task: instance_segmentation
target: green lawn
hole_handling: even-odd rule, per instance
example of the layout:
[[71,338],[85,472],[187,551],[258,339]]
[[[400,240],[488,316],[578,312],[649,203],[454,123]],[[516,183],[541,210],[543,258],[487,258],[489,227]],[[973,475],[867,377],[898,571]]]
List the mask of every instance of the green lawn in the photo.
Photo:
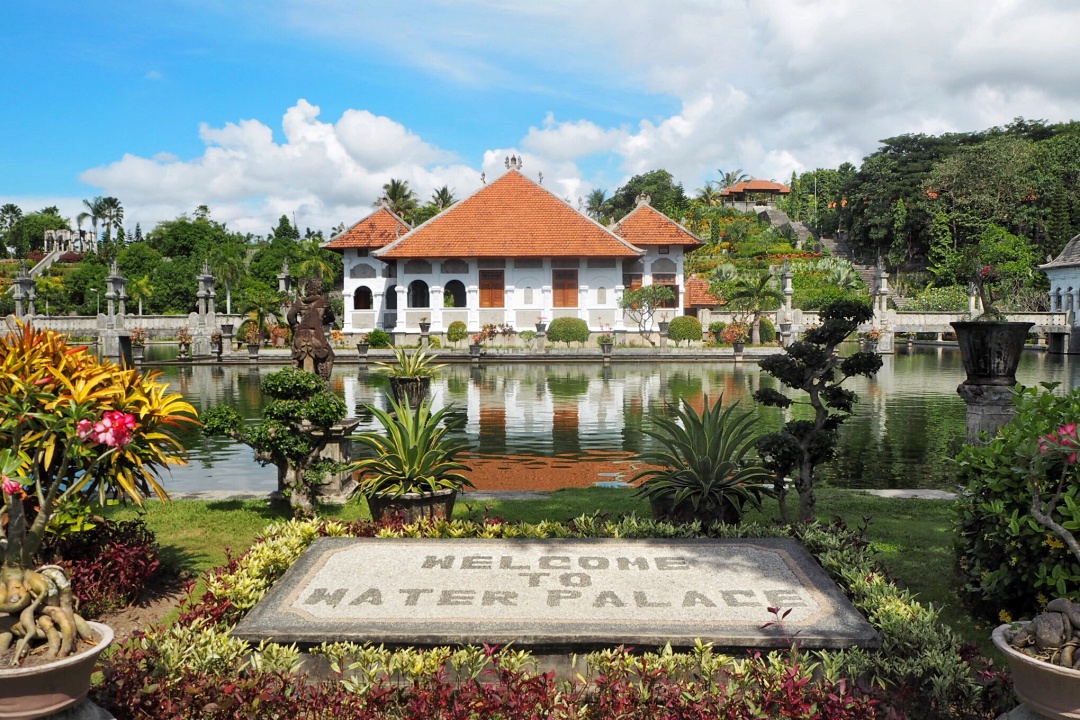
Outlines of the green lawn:
[[[856,528],[869,518],[867,532],[889,573],[921,599],[942,609],[942,618],[965,638],[988,649],[990,626],[973,620],[961,606],[953,591],[956,583],[950,501],[886,499],[843,490],[823,488],[818,490],[818,515],[825,522],[839,516]],[[196,574],[225,562],[227,548],[236,554],[247,548],[267,523],[290,516],[285,512],[271,512],[263,501],[184,501],[165,504],[151,503],[142,511],[130,508],[112,509],[109,514],[120,519],[141,512],[159,540],[163,562],[169,567]],[[468,493],[457,504],[454,516],[479,520],[487,516],[513,521],[563,521],[598,511],[612,516],[633,511],[648,517],[650,508],[626,489],[589,488],[560,490],[541,499],[497,501],[470,500]],[[319,512],[328,517],[350,520],[367,516],[365,504],[323,506]],[[750,513],[746,518],[770,523],[777,517],[775,506],[766,504],[766,513]]]

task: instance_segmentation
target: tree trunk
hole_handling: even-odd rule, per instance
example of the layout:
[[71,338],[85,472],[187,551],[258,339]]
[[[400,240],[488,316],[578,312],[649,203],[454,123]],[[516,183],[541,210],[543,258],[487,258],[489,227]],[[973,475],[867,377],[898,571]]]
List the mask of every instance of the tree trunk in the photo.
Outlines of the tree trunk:
[[226,283],[226,314],[231,316],[231,287],[229,283]]
[[800,521],[804,523],[812,523],[815,519],[816,498],[813,483],[813,466],[808,457],[802,461],[796,488],[799,496],[799,511]]

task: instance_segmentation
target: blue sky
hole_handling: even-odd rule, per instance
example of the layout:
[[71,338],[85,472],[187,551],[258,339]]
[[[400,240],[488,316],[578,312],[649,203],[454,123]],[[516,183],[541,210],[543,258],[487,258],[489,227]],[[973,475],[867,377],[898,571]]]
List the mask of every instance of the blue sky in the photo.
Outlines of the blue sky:
[[361,219],[389,177],[407,179],[423,199],[445,183],[461,198],[479,187],[481,171],[496,177],[509,153],[524,155],[526,175],[543,171],[545,186],[573,202],[597,186],[612,192],[632,174],[665,167],[692,192],[725,168],[786,182],[792,172],[859,161],[883,138],[906,132],[936,133],[982,129],[1020,116],[1058,121],[1080,117],[1079,4],[1066,0],[916,0],[868,3],[855,0],[669,0],[665,2],[437,0],[381,3],[317,0],[97,2],[7,0],[0,8],[0,52],[5,70],[6,108],[0,115],[0,202],[16,202],[27,212],[54,203],[73,219],[84,197],[115,195],[125,205],[127,225],[147,228],[207,203],[214,217],[243,232],[265,233],[282,213],[295,214],[300,225],[325,230]]

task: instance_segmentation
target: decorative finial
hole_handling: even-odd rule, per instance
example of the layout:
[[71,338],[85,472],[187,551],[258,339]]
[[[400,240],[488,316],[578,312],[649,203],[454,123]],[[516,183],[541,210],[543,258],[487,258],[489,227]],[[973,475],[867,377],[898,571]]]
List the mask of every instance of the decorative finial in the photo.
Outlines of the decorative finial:
[[584,206],[583,199],[580,195],[577,200],[577,208],[579,212],[582,212]]
[[543,180],[543,174],[542,172],[538,172],[538,176],[539,184],[543,185],[542,184]]
[[482,171],[480,177],[482,184],[486,185],[486,173]]
[[648,205],[651,201],[651,197],[646,194],[641,194],[636,197],[636,206],[644,205]]
[[392,208],[391,202],[386,194],[383,194],[379,199],[378,203],[380,207],[389,210]]
[[509,156],[505,156],[504,161],[504,165],[506,169],[510,169],[510,158]]

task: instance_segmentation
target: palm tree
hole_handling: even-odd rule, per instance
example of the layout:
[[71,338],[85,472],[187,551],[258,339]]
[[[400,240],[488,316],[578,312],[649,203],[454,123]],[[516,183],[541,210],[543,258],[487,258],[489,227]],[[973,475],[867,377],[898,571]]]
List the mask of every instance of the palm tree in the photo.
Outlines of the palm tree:
[[718,205],[721,199],[721,188],[717,187],[716,181],[708,181],[703,188],[699,188],[697,192],[696,200],[705,205],[712,206]]
[[104,216],[102,203],[103,199],[100,195],[89,200],[83,199],[83,205],[87,208],[87,212],[80,215],[81,219],[90,219],[92,224],[93,238],[91,250],[96,249],[98,238],[98,223]]
[[333,282],[336,270],[332,251],[324,249],[317,238],[312,239],[298,242],[297,247],[298,260],[295,267],[297,277],[302,278],[316,277],[322,280],[324,284],[328,285]]
[[744,275],[737,279],[729,299],[734,306],[744,311],[752,316],[751,333],[751,344],[760,344],[760,318],[765,310],[772,309],[772,305],[779,306],[784,300],[784,295],[773,283],[773,277],[768,274],[762,274],[756,277],[752,275]]
[[601,223],[603,216],[603,207],[606,200],[606,190],[597,188],[592,190],[587,196],[586,207],[587,214],[595,220]]
[[248,315],[249,320],[255,324],[261,339],[268,337],[268,319],[272,319],[278,324],[281,320],[281,309],[283,302],[282,296],[275,292],[267,292],[255,290],[244,294],[242,302],[242,312]]
[[215,247],[211,252],[211,265],[215,274],[225,285],[226,297],[226,314],[231,315],[231,287],[238,283],[245,271],[245,250],[239,243],[231,241]]
[[151,297],[154,291],[154,288],[150,281],[150,276],[147,274],[130,282],[127,288],[130,297],[138,303],[138,315],[143,316],[143,302]]
[[106,245],[111,244],[112,238],[112,231],[114,227],[119,229],[122,225],[124,213],[122,205],[118,199],[110,196],[101,199],[101,216],[105,223],[106,239]]
[[0,207],[0,231],[5,231],[10,230],[13,225],[21,218],[23,214],[21,208],[12,203],[8,203]]
[[441,211],[445,210],[456,202],[452,191],[445,185],[433,192],[431,199],[431,203]]
[[734,171],[726,172],[722,170],[717,170],[721,177],[720,184],[722,188],[729,188],[741,182],[747,181],[751,179],[749,175],[744,172],[740,167]]
[[[418,199],[416,193],[409,186],[408,181],[391,178],[389,182],[383,185],[384,196],[389,203],[391,211],[400,217],[405,218],[413,213],[418,205]],[[375,205],[380,204],[377,200]]]

